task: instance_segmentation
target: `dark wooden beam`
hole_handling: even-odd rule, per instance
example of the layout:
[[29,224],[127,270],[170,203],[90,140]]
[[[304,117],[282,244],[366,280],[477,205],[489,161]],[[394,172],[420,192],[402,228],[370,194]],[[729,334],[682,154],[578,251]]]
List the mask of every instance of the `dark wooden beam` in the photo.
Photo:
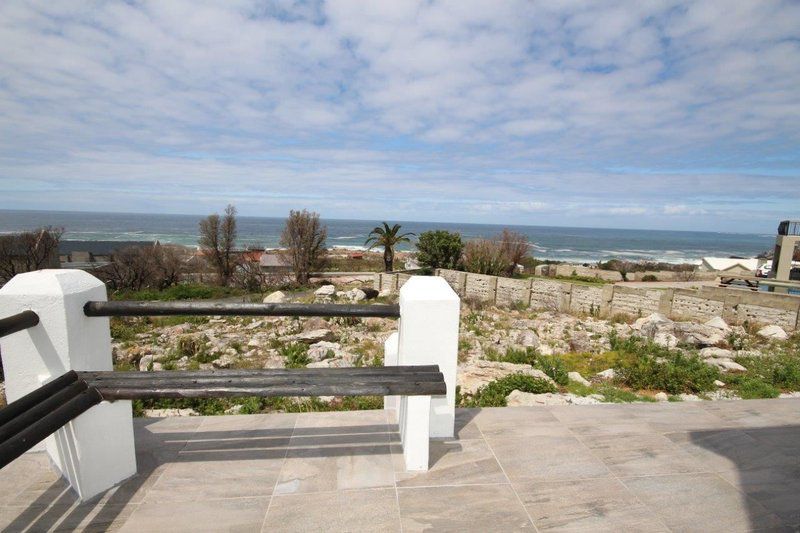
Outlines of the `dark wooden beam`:
[[0,319],[0,337],[12,334],[37,325],[39,322],[39,316],[33,311],[27,310],[5,318]]
[[368,304],[364,305],[348,304],[247,303],[213,303],[198,301],[175,301],[161,302],[139,301],[90,301],[85,304],[84,313],[88,316],[150,316],[193,315],[262,316],[283,316],[364,317],[396,318],[400,317],[399,304]]

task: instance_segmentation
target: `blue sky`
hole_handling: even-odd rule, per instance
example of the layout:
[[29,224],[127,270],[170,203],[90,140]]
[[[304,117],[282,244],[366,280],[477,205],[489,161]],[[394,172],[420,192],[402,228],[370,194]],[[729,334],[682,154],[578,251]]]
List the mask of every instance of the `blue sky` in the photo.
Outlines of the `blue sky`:
[[245,215],[282,216],[293,208],[313,208],[325,217],[763,232],[772,232],[781,218],[800,218],[800,2],[767,0],[618,2],[550,1],[301,2],[201,1],[62,2],[8,0],[0,4],[0,208],[181,213],[200,214],[217,211],[230,201]]

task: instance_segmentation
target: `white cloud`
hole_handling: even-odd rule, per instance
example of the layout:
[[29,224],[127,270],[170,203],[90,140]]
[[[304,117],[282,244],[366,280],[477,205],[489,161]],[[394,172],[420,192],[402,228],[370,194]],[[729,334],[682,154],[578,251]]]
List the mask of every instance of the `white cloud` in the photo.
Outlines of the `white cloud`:
[[[86,190],[107,202],[128,202],[130,211],[151,206],[183,211],[202,209],[216,198],[234,197],[253,213],[275,214],[291,202],[317,202],[327,216],[354,216],[345,199],[389,204],[375,213],[414,205],[404,218],[480,219],[483,204],[515,220],[547,223],[557,206],[573,220],[602,223],[605,216],[669,225],[676,215],[695,216],[709,228],[780,218],[800,196],[800,106],[796,100],[800,77],[800,4],[776,0],[616,2],[484,2],[456,0],[425,2],[296,2],[145,0],[137,2],[0,2],[0,114],[0,207],[89,208]],[[148,200],[145,192],[170,191],[171,199]],[[746,208],[725,207],[737,200]]]

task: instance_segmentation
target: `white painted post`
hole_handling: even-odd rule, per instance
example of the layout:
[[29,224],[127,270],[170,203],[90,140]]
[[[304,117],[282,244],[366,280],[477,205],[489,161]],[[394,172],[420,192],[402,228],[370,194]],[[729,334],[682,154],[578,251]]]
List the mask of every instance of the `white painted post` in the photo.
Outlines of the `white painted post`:
[[[384,343],[384,366],[398,366],[398,344],[399,334],[396,332],[390,335]],[[400,396],[384,396],[384,410],[393,411],[396,420],[399,407]]]
[[[69,370],[113,370],[109,322],[108,318],[86,317],[82,309],[87,300],[103,301],[107,300],[105,284],[82,270],[36,270],[15,276],[0,291],[0,316],[6,316],[30,309],[39,315],[40,323],[36,326],[0,339],[8,400],[13,401]],[[84,502],[136,473],[131,401],[117,401],[112,403],[104,402],[88,410],[46,439],[45,448],[51,459]]]
[[[447,396],[436,396],[431,399],[430,416],[430,436],[434,438],[451,438],[454,434],[455,396],[459,325],[460,299],[447,282],[441,277],[412,276],[400,290],[400,311],[398,365],[423,365],[438,364],[447,386]],[[415,416],[415,410],[410,409],[406,416]],[[401,400],[401,421],[403,418],[403,401]]]
[[431,412],[432,396],[401,396],[399,404],[399,421],[400,433],[406,470],[411,471],[427,471],[429,467],[429,451]]

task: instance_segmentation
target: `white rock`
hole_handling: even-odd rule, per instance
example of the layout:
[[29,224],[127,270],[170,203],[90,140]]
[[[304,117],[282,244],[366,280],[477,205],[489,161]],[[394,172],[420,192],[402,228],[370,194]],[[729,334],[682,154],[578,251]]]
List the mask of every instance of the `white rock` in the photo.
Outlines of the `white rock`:
[[339,294],[340,297],[342,297],[351,302],[356,302],[361,301],[366,299],[366,293],[360,289],[356,288],[347,291]]
[[386,289],[379,291],[378,296],[379,297],[384,298],[390,296],[391,296],[392,292],[390,289]]
[[731,331],[730,326],[720,317],[714,317],[703,324],[706,326],[718,329],[722,331],[727,332]]
[[315,296],[333,296],[337,293],[334,285],[324,285],[315,290]]
[[225,369],[230,368],[235,361],[235,357],[227,353],[212,361],[212,365],[216,368]]
[[720,348],[712,347],[708,347],[700,350],[698,355],[702,358],[730,359],[734,357],[734,353],[730,350]]
[[[341,345],[337,343],[325,341],[321,341],[310,346],[308,350],[308,356],[313,361],[319,361],[337,356],[341,350]],[[329,357],[329,353],[333,353],[333,357]]]
[[682,401],[701,401],[703,400],[696,395],[683,393],[679,395],[679,397]]
[[329,329],[318,329],[304,332],[289,337],[289,339],[308,344],[313,344],[325,341],[333,341],[336,339],[336,335]]
[[233,415],[240,414],[241,410],[243,409],[243,405],[239,404],[237,404],[225,410],[224,413],[229,415]]
[[582,397],[569,393],[562,394],[558,393],[545,393],[537,394],[524,392],[517,390],[513,390],[506,398],[508,407],[525,406],[567,405],[574,404],[586,405],[603,403],[596,399],[588,397]]
[[669,401],[669,396],[664,392],[657,392],[654,397],[657,401],[661,402],[665,402]]
[[614,369],[613,368],[609,368],[596,374],[597,377],[603,380],[612,380],[616,377],[616,373]]
[[528,347],[535,348],[540,345],[540,340],[534,331],[528,330],[524,330],[516,333],[515,338],[515,343],[527,348]]
[[150,354],[142,356],[138,363],[139,371],[151,371],[154,363],[154,356]]
[[778,398],[800,398],[800,391],[792,391],[794,392],[781,393]]
[[716,387],[724,387],[725,385],[725,383],[719,380],[716,380],[713,382]]
[[473,394],[481,387],[491,382],[509,375],[518,373],[527,375],[544,380],[550,383],[555,384],[553,380],[543,372],[528,365],[494,361],[478,360],[471,364],[460,367],[457,376],[458,384],[461,388],[461,392],[465,394]]
[[715,366],[722,370],[723,372],[727,372],[731,371],[736,372],[745,372],[748,370],[741,365],[735,362],[728,359],[707,358],[704,362],[707,364]]
[[568,380],[576,382],[582,384],[586,386],[591,386],[590,382],[583,377],[579,372],[571,371],[573,372],[568,372]]
[[678,343],[678,339],[673,334],[665,332],[659,332],[654,335],[652,341],[657,345],[670,349],[672,349],[676,347]]
[[719,329],[703,325],[690,322],[681,322],[675,324],[675,335],[678,337],[679,341],[699,347],[703,346],[713,346],[724,342],[725,338]]
[[164,409],[148,409],[144,410],[144,416],[156,418],[163,417],[188,416],[199,416],[199,413],[193,409],[189,408],[185,409],[168,408]]
[[784,329],[779,326],[775,325],[770,325],[760,329],[756,334],[764,338],[774,340],[784,340],[788,339],[788,335]]

